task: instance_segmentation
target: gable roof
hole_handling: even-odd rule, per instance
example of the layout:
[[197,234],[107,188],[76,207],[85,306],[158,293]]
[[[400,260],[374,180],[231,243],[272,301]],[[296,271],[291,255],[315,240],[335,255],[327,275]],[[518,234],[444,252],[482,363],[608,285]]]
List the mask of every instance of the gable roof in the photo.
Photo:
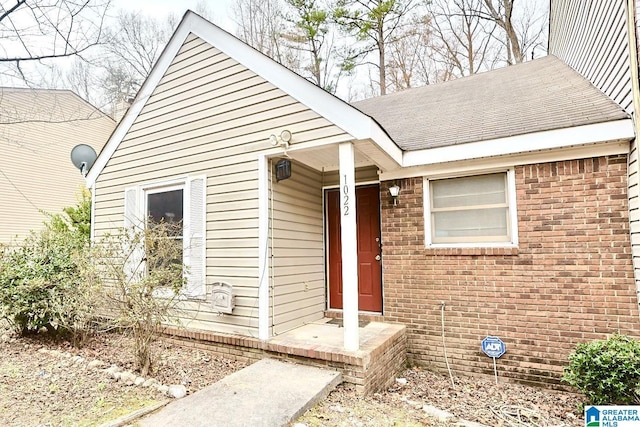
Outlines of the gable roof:
[[403,150],[409,151],[443,147],[473,142],[625,119],[629,117],[624,110],[584,78],[556,57],[550,55],[539,59],[443,83],[421,87],[353,103],[356,108],[376,119]]
[[142,86],[128,111],[123,118],[87,176],[87,186],[92,187],[109,160],[126,135],[188,36],[193,34],[216,48],[336,125],[358,140],[371,140],[400,165],[402,161],[402,152],[379,124],[369,116],[297,74],[210,22],[191,11],[187,11],[154,67]]
[[[41,122],[46,123],[74,123],[78,124],[82,122],[104,119],[110,122],[115,126],[115,121],[110,117],[72,91],[68,90],[20,88],[8,87],[0,87],[0,125]],[[101,141],[100,147],[107,141]]]

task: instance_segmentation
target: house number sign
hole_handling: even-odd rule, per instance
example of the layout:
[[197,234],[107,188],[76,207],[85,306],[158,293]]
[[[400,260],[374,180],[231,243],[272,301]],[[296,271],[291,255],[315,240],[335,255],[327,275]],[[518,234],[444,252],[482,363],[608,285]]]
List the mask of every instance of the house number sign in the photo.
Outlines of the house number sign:
[[[343,216],[348,216],[350,213],[349,207],[350,193],[350,188],[346,183],[343,187],[343,200],[344,198],[343,205]],[[345,174],[344,175],[345,183],[347,179]]]

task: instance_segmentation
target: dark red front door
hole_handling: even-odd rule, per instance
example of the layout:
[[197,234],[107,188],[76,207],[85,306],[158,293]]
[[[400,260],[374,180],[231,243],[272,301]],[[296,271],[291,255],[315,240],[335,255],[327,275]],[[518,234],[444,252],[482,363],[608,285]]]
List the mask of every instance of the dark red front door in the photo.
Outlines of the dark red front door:
[[[358,251],[358,275],[359,311],[382,312],[380,229],[379,196],[379,185],[356,187],[356,212]],[[328,267],[329,289],[329,307],[333,309],[342,309],[342,268],[340,226],[340,192],[336,189],[326,191],[326,212],[328,236]]]

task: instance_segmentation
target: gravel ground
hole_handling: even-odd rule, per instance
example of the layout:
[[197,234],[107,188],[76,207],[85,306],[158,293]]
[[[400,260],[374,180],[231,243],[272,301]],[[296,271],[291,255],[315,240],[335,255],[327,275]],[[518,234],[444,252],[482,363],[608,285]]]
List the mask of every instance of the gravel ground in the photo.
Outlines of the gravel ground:
[[[137,386],[115,378],[103,370],[114,364],[124,370],[132,370],[131,340],[118,334],[101,334],[84,348],[76,349],[65,343],[57,343],[43,337],[11,338],[0,332],[0,426],[86,426],[97,425],[144,407],[167,399],[166,394],[155,387]],[[312,427],[321,426],[458,426],[458,419],[474,421],[489,426],[583,426],[580,408],[581,396],[501,382],[497,387],[491,378],[455,378],[455,387],[451,386],[450,377],[417,368],[412,368],[405,371],[391,389],[363,398],[347,385],[340,386],[323,401],[311,409],[292,425]],[[154,348],[159,356],[151,377],[163,385],[182,384],[192,393],[243,367],[240,363],[213,356],[205,351],[157,343]],[[430,407],[446,410],[457,418],[441,420]]]

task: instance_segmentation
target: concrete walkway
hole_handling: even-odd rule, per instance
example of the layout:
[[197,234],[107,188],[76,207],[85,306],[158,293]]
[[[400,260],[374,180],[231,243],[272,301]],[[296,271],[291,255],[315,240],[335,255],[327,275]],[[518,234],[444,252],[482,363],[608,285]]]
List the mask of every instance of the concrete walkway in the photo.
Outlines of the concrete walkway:
[[340,372],[282,362],[270,359],[264,359],[226,377],[218,382],[184,398],[170,403],[158,411],[137,421],[136,425],[147,427],[209,426],[240,427],[283,427],[301,415],[309,408],[322,399],[342,381]]

